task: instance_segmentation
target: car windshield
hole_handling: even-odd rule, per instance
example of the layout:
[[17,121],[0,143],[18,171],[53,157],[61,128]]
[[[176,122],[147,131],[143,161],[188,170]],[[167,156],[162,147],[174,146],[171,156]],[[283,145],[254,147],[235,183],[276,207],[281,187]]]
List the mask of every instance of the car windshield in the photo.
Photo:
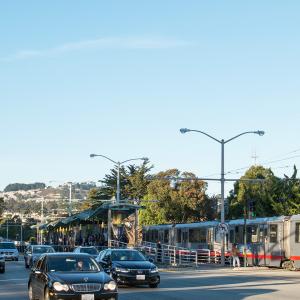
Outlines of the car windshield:
[[111,257],[112,261],[143,261],[147,260],[145,258],[140,252],[136,251],[113,251]]
[[55,252],[53,248],[51,247],[33,247],[33,253],[38,254],[47,253],[51,253]]
[[98,253],[98,251],[94,248],[81,248],[81,251],[79,252],[84,253],[95,255],[99,254]]
[[16,245],[15,247],[14,243],[9,243],[1,242],[0,244],[0,248],[3,249],[16,249]]
[[80,256],[51,256],[53,257],[48,257],[48,270],[51,272],[99,272],[100,270],[99,266],[98,266],[94,260],[87,256],[86,257]]

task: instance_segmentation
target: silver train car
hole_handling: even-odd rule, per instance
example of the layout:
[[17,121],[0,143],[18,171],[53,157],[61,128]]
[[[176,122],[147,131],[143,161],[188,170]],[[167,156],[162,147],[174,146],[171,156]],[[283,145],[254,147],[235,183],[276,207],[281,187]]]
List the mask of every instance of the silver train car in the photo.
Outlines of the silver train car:
[[[244,235],[245,222],[244,219],[231,220],[227,222],[228,231],[225,236],[225,248],[226,256],[230,256],[230,251],[234,242],[241,249],[240,254],[241,258],[246,257],[248,265],[267,266],[282,267],[288,269],[300,268],[300,215],[295,215],[291,216],[284,216],[264,218],[259,218],[246,220],[246,230]],[[218,227],[221,222],[215,221],[204,222],[185,224],[159,225],[143,226],[143,241],[156,243],[158,240],[162,244],[175,246],[179,248],[194,249],[208,249],[215,253],[220,253],[221,247],[221,234]]]

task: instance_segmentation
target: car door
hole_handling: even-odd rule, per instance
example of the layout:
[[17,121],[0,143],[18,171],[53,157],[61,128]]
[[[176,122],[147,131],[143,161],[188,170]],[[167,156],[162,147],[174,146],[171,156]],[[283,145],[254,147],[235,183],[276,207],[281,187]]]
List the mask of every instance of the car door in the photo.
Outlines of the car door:
[[39,278],[38,279],[40,272],[41,274],[40,267],[41,269],[42,259],[40,259],[36,262],[35,266],[33,266],[30,277],[30,280],[32,288],[33,295],[36,297],[40,295]]
[[109,273],[110,272],[111,262],[111,250],[106,250],[106,251],[101,260],[100,259],[100,263],[105,272]]
[[46,272],[46,257],[44,256],[42,256],[38,261],[36,265],[35,274],[35,282],[38,297],[40,297],[37,299],[43,299],[44,295],[44,289],[47,277]]

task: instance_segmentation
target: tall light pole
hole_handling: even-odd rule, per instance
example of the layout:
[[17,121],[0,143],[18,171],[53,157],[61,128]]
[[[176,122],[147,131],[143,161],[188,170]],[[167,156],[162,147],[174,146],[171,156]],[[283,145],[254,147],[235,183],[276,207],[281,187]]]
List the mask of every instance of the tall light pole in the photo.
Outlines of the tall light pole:
[[116,165],[117,165],[117,192],[116,203],[119,204],[120,200],[120,167],[125,163],[130,161],[141,160],[145,161],[149,159],[145,157],[139,158],[134,158],[126,160],[121,162],[112,160],[112,159],[104,155],[98,154],[90,154],[90,158],[99,157],[97,156],[102,157],[110,161]]
[[[243,135],[248,134],[259,134],[257,135],[262,136],[266,133],[265,132],[260,130],[254,131],[249,131],[243,132],[227,140],[222,139],[220,140],[202,131],[184,128],[181,128],[180,131],[183,134],[189,132],[195,132],[200,133],[207,136],[220,144],[221,144],[221,176],[220,180],[221,184],[221,224],[225,224],[225,219],[224,198],[224,186],[225,182],[224,163],[224,148],[225,144]],[[226,235],[222,234],[221,251],[221,265],[224,266],[225,264],[225,236]]]
[[69,187],[69,216],[73,215],[72,214],[72,182],[67,182],[67,184]]

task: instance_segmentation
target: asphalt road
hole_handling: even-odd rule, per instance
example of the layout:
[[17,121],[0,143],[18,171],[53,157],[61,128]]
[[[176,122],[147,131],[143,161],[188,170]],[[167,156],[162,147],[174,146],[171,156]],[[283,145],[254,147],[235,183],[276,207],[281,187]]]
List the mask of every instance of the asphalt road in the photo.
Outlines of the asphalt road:
[[[137,287],[119,288],[120,300],[135,300],[139,299],[179,300],[186,299],[197,300],[201,299],[208,300],[213,300],[260,299],[299,299],[300,295],[300,272],[293,272],[278,270],[242,270],[220,269],[207,267],[203,267],[197,270],[165,272],[161,272],[161,285],[156,289],[152,289],[144,287]],[[6,262],[6,274],[0,274],[0,300],[23,300],[28,299],[27,294],[27,287],[28,271],[24,267],[24,263],[22,260],[18,262]]]

